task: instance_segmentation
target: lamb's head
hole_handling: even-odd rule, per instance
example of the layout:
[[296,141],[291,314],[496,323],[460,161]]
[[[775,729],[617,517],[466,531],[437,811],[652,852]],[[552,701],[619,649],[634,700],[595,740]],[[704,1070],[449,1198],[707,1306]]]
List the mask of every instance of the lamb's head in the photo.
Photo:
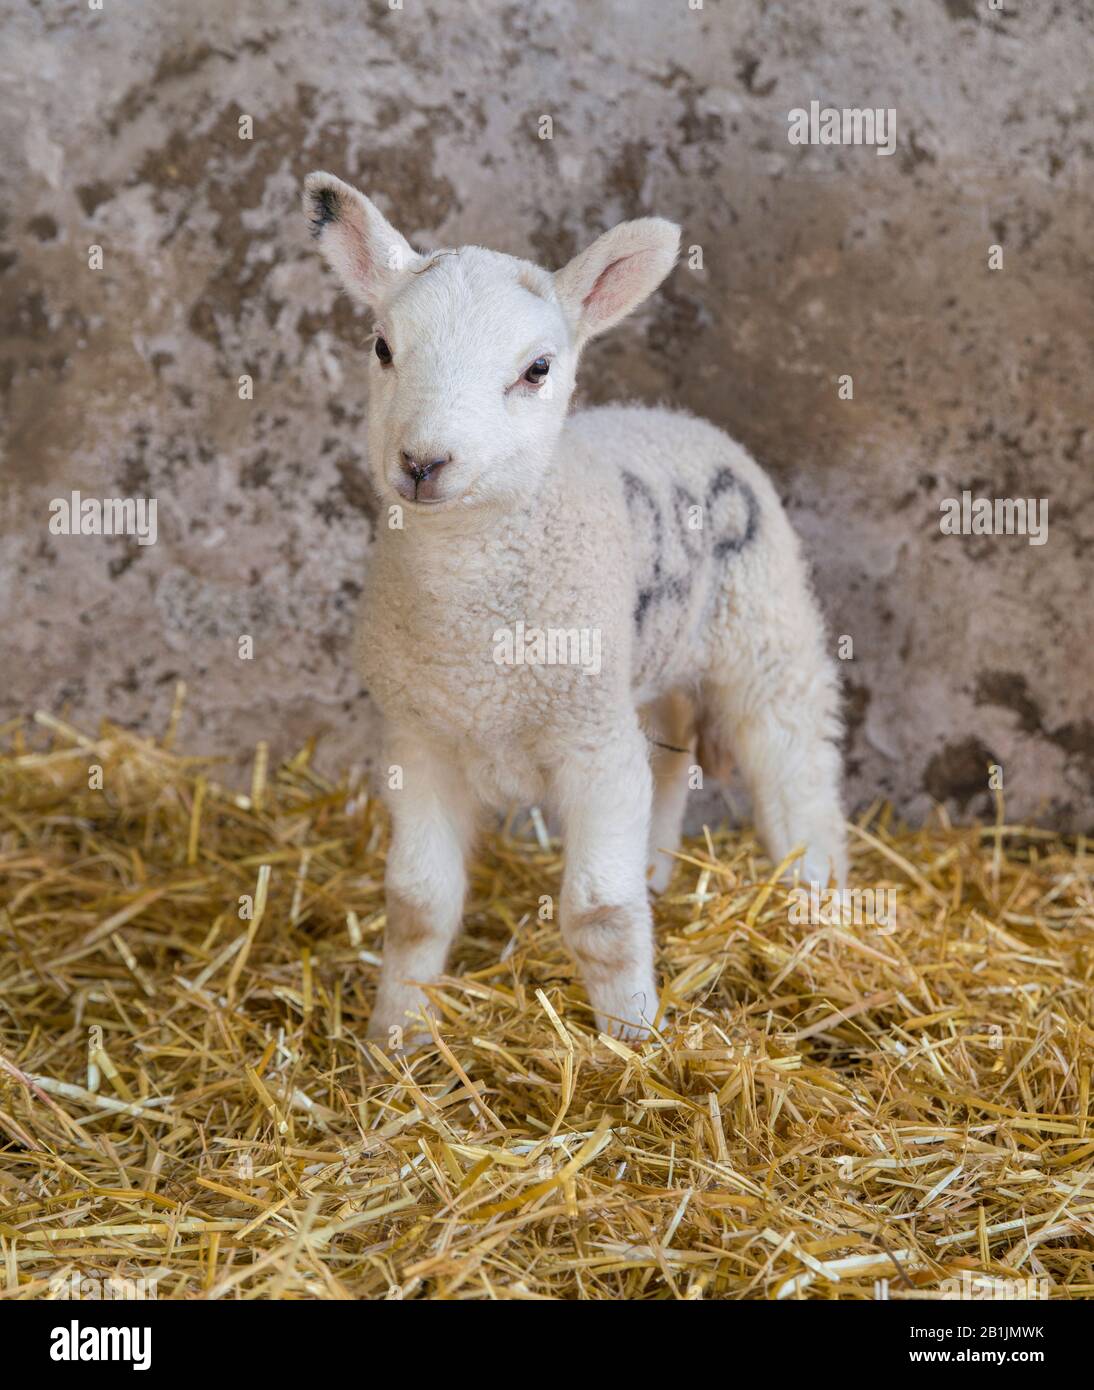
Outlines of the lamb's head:
[[518,507],[536,490],[550,463],[573,389],[577,361],[584,343],[625,316],[655,289],[675,261],[680,229],[658,218],[620,223],[554,274],[523,260],[474,246],[423,254],[416,252],[367,197],[328,173],[314,173],[306,179],[303,208],[320,249],[350,295],[375,313],[375,341],[369,356],[369,460],[373,482],[382,497],[441,513],[476,505]]

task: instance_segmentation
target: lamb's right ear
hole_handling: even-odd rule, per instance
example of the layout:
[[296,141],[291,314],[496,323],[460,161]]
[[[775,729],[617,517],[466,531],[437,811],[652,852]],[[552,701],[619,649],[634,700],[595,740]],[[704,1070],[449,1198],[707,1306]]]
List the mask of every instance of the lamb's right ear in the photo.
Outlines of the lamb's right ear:
[[314,172],[305,179],[303,199],[304,213],[320,251],[339,277],[346,290],[355,298],[374,308],[387,298],[402,275],[423,260],[366,196],[333,175],[325,172]]

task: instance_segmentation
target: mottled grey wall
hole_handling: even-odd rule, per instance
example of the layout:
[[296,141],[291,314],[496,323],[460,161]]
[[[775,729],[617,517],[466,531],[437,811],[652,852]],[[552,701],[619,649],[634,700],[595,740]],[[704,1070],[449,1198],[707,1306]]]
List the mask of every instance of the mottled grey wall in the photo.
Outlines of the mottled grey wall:
[[[2,383],[5,421],[0,717],[37,707],[160,729],[180,676],[192,692],[180,742],[247,756],[259,736],[283,750],[322,730],[328,766],[367,758],[373,727],[367,699],[347,662],[347,637],[374,519],[363,466],[363,322],[306,243],[296,206],[301,175],[324,166],[364,186],[411,237],[432,245],[476,240],[556,266],[614,220],[650,212],[678,219],[703,254],[702,271],[683,266],[638,315],[587,353],[585,399],[672,400],[710,417],[742,439],[771,470],[807,542],[833,633],[855,640],[846,672],[852,802],[889,796],[913,816],[941,797],[956,815],[984,810],[985,762],[1002,763],[1010,812],[1082,828],[1092,823],[1091,448],[1092,343],[1091,187],[1094,20],[1088,0],[1007,0],[1001,15],[984,0],[738,0],[542,0],[537,6],[453,0],[341,0],[87,4],[3,1]],[[158,544],[48,534],[48,501],[77,487],[89,496],[149,495],[159,502]],[[939,501],[966,488],[987,496],[1048,498],[1049,541],[940,535]],[[788,144],[787,111],[816,99],[824,105],[895,107],[898,152]],[[239,634],[254,634],[255,661],[237,660]],[[255,378],[254,401],[237,399],[239,374]],[[837,398],[841,373],[854,376],[854,401]],[[540,115],[554,117],[554,140],[536,138]],[[239,115],[254,117],[254,140],[238,139]],[[90,244],[103,246],[103,270],[86,268]],[[988,270],[990,245],[1003,246],[1003,270]]]

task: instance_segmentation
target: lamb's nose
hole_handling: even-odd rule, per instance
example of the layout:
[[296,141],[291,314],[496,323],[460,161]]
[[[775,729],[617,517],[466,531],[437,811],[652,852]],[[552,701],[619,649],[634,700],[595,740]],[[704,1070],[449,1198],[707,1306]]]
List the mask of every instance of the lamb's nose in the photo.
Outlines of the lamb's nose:
[[418,485],[435,474],[446,464],[451,461],[451,454],[431,459],[414,455],[402,449],[400,456],[402,468]]

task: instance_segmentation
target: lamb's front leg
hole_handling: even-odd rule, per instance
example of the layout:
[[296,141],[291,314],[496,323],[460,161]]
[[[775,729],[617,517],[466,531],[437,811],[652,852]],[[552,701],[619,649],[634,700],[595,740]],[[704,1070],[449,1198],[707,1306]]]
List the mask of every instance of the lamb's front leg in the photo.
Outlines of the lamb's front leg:
[[564,834],[565,864],[560,911],[562,936],[578,965],[600,1029],[623,1037],[644,1037],[658,1012],[658,995],[653,968],[653,928],[646,882],[647,853],[652,785],[645,740],[632,716],[620,733],[591,748],[568,751],[555,777]]
[[472,800],[455,767],[435,750],[423,750],[420,743],[410,738],[390,741],[389,758],[401,770],[401,787],[386,794],[392,817],[392,837],[387,859],[385,879],[387,918],[379,986],[367,1036],[397,1048],[414,1045],[423,1037],[421,1021],[413,1017],[429,1007],[426,994],[413,982],[430,982],[443,972],[451,944],[460,924],[467,883],[466,858],[473,838],[475,817]]

